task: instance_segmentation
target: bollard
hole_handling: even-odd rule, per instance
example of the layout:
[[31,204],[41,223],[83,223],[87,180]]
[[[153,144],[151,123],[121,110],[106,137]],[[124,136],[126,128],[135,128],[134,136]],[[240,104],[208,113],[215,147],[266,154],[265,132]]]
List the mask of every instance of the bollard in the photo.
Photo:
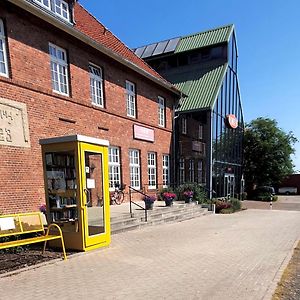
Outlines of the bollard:
[[270,210],[272,210],[272,199],[270,202]]

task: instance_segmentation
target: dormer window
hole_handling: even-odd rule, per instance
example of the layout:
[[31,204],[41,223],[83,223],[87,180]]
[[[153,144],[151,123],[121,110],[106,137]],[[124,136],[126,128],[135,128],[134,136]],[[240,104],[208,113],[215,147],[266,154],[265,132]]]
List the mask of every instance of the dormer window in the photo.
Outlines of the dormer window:
[[70,18],[69,7],[68,3],[62,0],[33,0],[37,3],[48,10],[52,12],[56,15],[69,22],[70,22]]

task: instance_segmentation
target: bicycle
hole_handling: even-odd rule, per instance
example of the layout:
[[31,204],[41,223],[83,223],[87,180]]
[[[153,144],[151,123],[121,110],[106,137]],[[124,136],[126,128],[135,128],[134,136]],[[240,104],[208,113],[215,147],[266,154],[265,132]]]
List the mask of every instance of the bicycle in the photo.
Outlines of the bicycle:
[[124,201],[124,194],[123,190],[124,190],[126,185],[119,186],[121,185],[119,184],[115,184],[115,191],[110,193],[110,200],[111,204],[115,204],[119,205],[123,203]]

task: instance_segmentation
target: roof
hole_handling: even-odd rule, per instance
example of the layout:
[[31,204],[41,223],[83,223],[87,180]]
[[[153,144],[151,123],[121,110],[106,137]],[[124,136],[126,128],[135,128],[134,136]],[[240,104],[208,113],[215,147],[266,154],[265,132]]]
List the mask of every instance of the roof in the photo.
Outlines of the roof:
[[169,80],[179,89],[188,96],[187,97],[180,99],[179,112],[190,112],[200,110],[208,109],[212,109],[214,105],[216,99],[219,93],[228,65],[227,63],[217,65],[211,63],[207,63],[202,65],[202,67],[185,73],[179,73],[167,76]]
[[234,25],[228,25],[222,27],[194,34],[188,36],[182,37],[174,53],[178,53],[192,50],[209,46],[223,43],[228,42],[233,30]]
[[223,43],[228,42],[233,31],[234,27],[233,25],[227,25],[225,26],[201,32],[186,36],[180,37],[175,38],[163,41],[144,46],[134,49],[135,54],[143,59],[163,54],[172,53],[179,53],[192,50],[210,46]]
[[75,28],[90,37],[94,40],[108,48],[118,54],[123,58],[133,63],[145,71],[149,73],[155,77],[160,79],[166,81],[165,79],[154,70],[131,50],[100,22],[93,16],[82,6],[78,3],[76,3],[74,9],[74,14],[76,22],[75,24]]

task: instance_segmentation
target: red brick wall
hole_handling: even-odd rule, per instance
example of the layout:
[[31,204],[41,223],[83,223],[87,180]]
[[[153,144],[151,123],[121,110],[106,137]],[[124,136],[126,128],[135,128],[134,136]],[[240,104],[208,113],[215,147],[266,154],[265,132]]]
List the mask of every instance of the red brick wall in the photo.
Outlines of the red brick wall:
[[[170,147],[172,135],[172,106],[175,96],[159,86],[117,63],[70,37],[57,31],[51,26],[38,19],[7,4],[0,3],[0,17],[4,20],[8,37],[9,61],[11,67],[9,80],[0,76],[0,97],[26,103],[28,114],[31,148],[24,148],[0,146],[0,213],[11,213],[37,210],[38,206],[44,202],[44,191],[41,149],[38,139],[73,134],[80,134],[109,140],[112,145],[121,147],[122,167],[122,178],[124,183],[129,185],[129,166],[128,149],[132,148],[139,149],[141,153],[142,184],[147,184],[147,151],[157,151],[158,170],[158,182],[162,183],[162,155],[171,151]],[[52,92],[48,46],[49,41],[65,49],[68,54],[70,66],[70,79],[71,93],[70,97],[61,96]],[[105,110],[91,106],[88,67],[89,61],[102,67],[104,71],[105,89]],[[137,108],[138,120],[126,117],[125,85],[125,79],[136,83],[137,97]],[[155,143],[133,140],[133,123],[155,129]],[[165,97],[167,105],[166,113],[167,123],[165,130],[158,126],[158,112],[157,99],[158,95]],[[68,123],[58,119],[63,118],[74,120],[76,124]],[[98,129],[104,128],[109,130]]]

